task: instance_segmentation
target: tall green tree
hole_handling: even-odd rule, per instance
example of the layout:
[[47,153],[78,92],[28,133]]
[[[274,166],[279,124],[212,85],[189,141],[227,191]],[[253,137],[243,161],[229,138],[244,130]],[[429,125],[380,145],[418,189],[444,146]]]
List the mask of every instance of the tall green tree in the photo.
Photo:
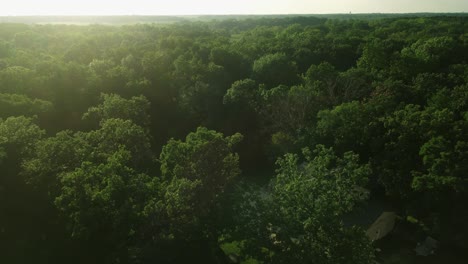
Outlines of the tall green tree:
[[237,206],[237,218],[240,224],[234,233],[234,237],[240,234],[241,240],[245,240],[244,245],[245,254],[263,261],[271,263],[374,263],[373,249],[363,231],[355,227],[348,227],[343,224],[343,216],[350,212],[362,201],[367,198],[367,193],[362,191],[361,187],[365,186],[371,171],[369,165],[360,165],[358,156],[349,151],[341,157],[336,156],[331,148],[318,145],[314,151],[304,149],[302,159],[299,155],[289,154],[277,160],[278,168],[269,188],[254,192],[249,192],[242,194],[245,199],[241,200]]

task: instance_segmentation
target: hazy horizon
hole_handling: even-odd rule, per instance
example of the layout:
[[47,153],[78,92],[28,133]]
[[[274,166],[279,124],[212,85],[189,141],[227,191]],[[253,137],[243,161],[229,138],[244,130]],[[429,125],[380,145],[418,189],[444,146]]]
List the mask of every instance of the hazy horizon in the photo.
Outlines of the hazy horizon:
[[19,0],[3,4],[0,16],[90,16],[149,15],[166,15],[170,16],[179,15],[247,15],[302,14],[330,14],[359,13],[461,13],[468,12],[468,1],[464,0],[414,0],[409,3],[405,0],[330,0],[326,1],[296,0],[285,1],[273,0],[259,0],[255,1],[247,0],[228,1],[214,0],[201,0],[197,1],[183,0],[162,1],[156,0],[112,1],[114,2],[85,0],[77,1],[57,2],[53,0],[34,1],[30,0]]

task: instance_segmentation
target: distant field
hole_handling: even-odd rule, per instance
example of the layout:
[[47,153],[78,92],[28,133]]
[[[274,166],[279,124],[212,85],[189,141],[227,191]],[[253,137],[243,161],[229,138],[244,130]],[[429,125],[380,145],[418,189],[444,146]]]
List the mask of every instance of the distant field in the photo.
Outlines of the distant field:
[[0,18],[0,23],[15,23],[38,24],[76,24],[81,25],[94,24],[126,24],[149,23],[169,23],[178,22],[186,19],[182,17],[168,16],[4,16]]

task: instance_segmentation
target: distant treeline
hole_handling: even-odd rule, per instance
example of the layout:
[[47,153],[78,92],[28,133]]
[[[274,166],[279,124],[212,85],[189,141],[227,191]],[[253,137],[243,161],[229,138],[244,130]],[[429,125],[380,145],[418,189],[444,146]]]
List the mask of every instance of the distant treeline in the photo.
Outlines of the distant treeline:
[[352,20],[352,19],[363,20],[374,20],[388,18],[435,17],[467,17],[468,13],[366,13],[348,14],[344,13],[342,14],[322,14],[274,15],[181,15],[177,16],[149,15],[130,15],[108,16],[0,16],[0,23],[14,23],[37,24],[112,24],[119,25],[145,23],[170,23],[186,21],[236,20],[257,19],[264,18],[268,19],[289,18],[293,20],[299,17],[309,18],[313,17],[329,19]]

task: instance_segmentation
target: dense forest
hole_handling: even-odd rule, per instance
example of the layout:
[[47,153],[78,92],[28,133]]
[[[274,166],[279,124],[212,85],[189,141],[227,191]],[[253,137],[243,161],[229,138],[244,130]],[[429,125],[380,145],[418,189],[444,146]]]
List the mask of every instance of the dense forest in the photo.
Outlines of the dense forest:
[[[120,25],[49,25],[0,23],[0,263],[303,263],[337,264],[346,263],[467,263],[468,241],[468,16],[455,16],[366,19],[335,19],[315,17],[275,17],[240,19],[218,19],[155,24]],[[396,214],[395,226],[387,237],[377,240],[365,232],[376,218],[366,216],[377,203],[379,210]],[[439,245],[428,257],[416,256],[413,248],[429,238]]]

